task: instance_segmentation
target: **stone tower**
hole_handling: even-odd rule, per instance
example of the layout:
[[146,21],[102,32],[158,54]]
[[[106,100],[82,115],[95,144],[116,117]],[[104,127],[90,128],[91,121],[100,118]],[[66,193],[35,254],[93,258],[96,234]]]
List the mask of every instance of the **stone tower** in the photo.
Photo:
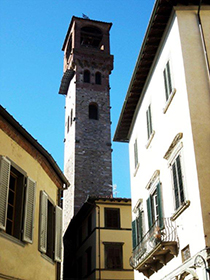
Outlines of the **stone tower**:
[[64,173],[69,180],[71,185],[68,191],[64,191],[64,230],[65,230],[71,218],[79,209],[85,201],[88,195],[107,196],[112,196],[112,177],[111,154],[110,115],[109,76],[113,68],[113,57],[110,53],[109,32],[112,24],[83,18],[73,17],[69,26],[62,50],[64,51],[64,72],[59,91],[59,93],[66,96],[65,117],[65,140],[64,163]]

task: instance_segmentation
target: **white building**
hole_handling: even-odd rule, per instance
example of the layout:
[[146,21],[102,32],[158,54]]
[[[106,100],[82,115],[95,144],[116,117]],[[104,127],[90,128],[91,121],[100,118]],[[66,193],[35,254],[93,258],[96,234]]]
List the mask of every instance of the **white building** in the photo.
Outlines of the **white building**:
[[175,1],[157,0],[155,4],[124,103],[114,138],[115,141],[129,142],[131,190],[133,217],[133,251],[130,261],[131,265],[135,270],[135,279],[145,279],[145,275],[151,279],[209,279],[210,251],[210,174],[209,170],[210,162],[210,94],[209,65],[210,43],[210,1],[185,1]]

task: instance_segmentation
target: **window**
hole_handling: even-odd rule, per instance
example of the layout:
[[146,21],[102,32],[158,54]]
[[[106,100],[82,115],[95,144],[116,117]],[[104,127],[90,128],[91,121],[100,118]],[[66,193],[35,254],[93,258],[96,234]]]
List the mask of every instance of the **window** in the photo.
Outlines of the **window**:
[[101,73],[100,72],[96,72],[95,77],[95,83],[101,85]]
[[170,95],[172,92],[172,87],[171,74],[169,61],[168,61],[165,68],[163,72],[164,80],[165,87],[166,101],[168,100]]
[[163,226],[162,208],[161,193],[161,186],[159,181],[154,191],[152,192],[147,200],[147,205],[148,219],[149,229],[153,227],[155,224],[155,226],[159,226],[161,229]]
[[91,272],[92,268],[91,258],[92,260],[92,249],[90,246],[86,251],[86,260],[87,270],[87,274],[88,276]]
[[99,120],[98,119],[98,105],[95,103],[90,103],[89,106],[89,119]]
[[105,249],[105,269],[106,269],[114,270],[123,269],[123,264],[122,251],[122,247],[123,243],[104,243]]
[[136,220],[132,221],[132,233],[133,249],[135,249],[142,240],[143,236],[143,210],[138,207]]
[[34,181],[28,177],[26,173],[14,163],[6,158],[1,156],[0,161],[0,229],[1,229],[8,234],[18,239],[29,243],[33,243],[33,229],[34,219],[35,197],[35,189],[36,185]]
[[90,71],[89,70],[85,70],[84,73],[84,82],[86,83],[90,83]]
[[149,139],[153,131],[152,124],[152,120],[151,109],[151,105],[149,105],[148,110],[146,112],[147,126],[147,133],[148,139]]
[[176,210],[184,203],[185,199],[183,183],[183,178],[181,164],[181,155],[179,154],[172,163],[171,166],[172,173],[173,185],[175,201],[175,210]]
[[138,152],[137,139],[136,139],[134,143],[134,160],[135,168],[137,168],[138,162]]
[[120,209],[118,208],[106,208],[104,209],[105,213],[105,227],[108,228],[120,228]]
[[40,231],[39,248],[41,252],[45,254],[51,259],[58,262],[61,262],[62,230],[62,210],[59,206],[54,206],[51,200],[47,194],[43,191],[41,191],[40,208]]

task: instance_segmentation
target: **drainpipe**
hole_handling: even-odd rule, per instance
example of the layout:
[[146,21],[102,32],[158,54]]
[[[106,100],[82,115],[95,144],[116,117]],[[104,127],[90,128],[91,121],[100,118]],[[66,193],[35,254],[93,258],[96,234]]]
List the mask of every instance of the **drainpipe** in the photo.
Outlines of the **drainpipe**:
[[98,209],[98,250],[99,266],[99,280],[101,280],[101,257],[100,242],[100,208],[97,204],[96,206]]
[[203,50],[206,64],[208,79],[209,77],[209,84],[210,82],[210,67],[209,60],[208,58],[206,45],[204,35],[202,24],[200,16],[200,12],[202,1],[203,0],[200,0],[197,14],[198,22],[199,29],[202,43]]

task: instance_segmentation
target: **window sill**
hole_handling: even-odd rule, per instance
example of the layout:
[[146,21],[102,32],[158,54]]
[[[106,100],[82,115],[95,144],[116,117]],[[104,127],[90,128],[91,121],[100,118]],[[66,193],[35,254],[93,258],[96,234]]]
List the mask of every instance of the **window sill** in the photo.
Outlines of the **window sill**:
[[173,215],[171,218],[171,221],[173,221],[177,219],[181,214],[186,209],[190,206],[190,201],[188,200],[186,200],[177,210]]
[[45,254],[43,253],[41,253],[41,256],[50,263],[54,265],[55,263],[52,259]]
[[168,109],[168,108],[172,101],[176,92],[176,90],[177,89],[173,88],[171,93],[167,101],[163,110],[164,115],[167,111]]
[[0,237],[2,237],[18,245],[22,247],[25,247],[25,243],[22,241],[10,235],[5,232],[1,231],[0,233]]
[[155,134],[155,132],[153,129],[152,133],[151,133],[149,138],[146,144],[146,148],[148,148]]
[[140,164],[138,163],[135,169],[133,177],[134,176],[135,177],[139,168]]

